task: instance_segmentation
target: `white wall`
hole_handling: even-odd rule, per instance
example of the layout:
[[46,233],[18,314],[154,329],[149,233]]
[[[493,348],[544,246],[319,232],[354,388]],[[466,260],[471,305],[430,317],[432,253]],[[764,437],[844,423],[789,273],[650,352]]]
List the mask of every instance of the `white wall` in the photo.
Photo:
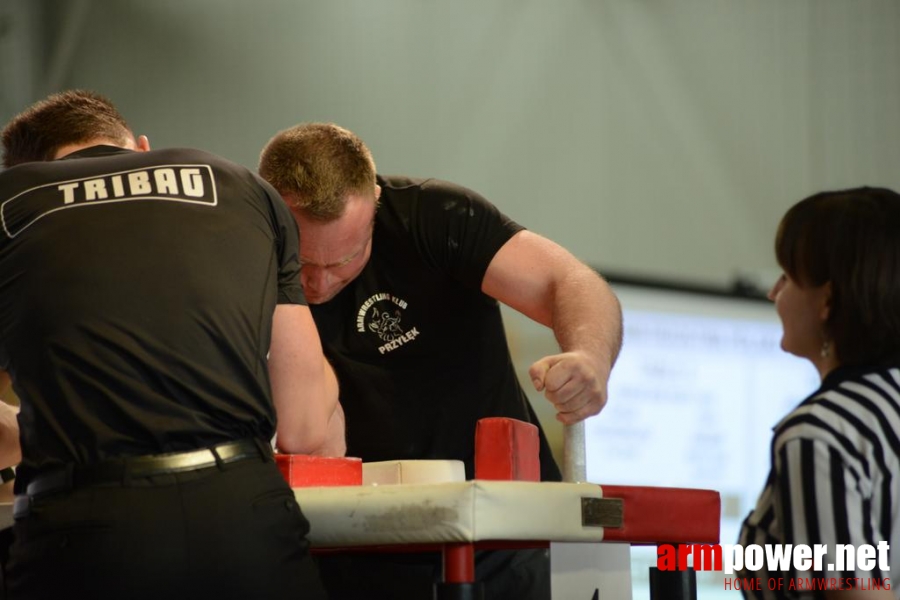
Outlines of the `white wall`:
[[[95,88],[115,99],[139,133],[147,133],[156,146],[199,145],[253,167],[262,144],[277,130],[304,120],[331,120],[355,130],[371,146],[381,171],[447,178],[479,190],[519,222],[558,241],[601,270],[725,285],[738,273],[769,274],[774,267],[771,249],[775,224],[789,204],[821,188],[866,184],[900,186],[900,4],[892,0],[532,0],[428,2],[420,0],[153,0],[94,0],[76,43],[66,55],[68,73],[62,86]],[[46,2],[45,31],[65,31],[66,2]],[[0,54],[1,85],[19,89],[24,83],[10,77],[12,55]],[[3,121],[20,107],[0,106]],[[49,35],[47,52],[51,55],[59,37]]]

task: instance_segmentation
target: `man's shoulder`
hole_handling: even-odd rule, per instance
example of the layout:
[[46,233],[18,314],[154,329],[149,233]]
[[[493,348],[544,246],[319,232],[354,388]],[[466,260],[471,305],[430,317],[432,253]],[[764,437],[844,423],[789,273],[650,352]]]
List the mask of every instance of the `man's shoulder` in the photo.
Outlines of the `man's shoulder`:
[[263,188],[273,197],[278,197],[277,192],[253,170],[220,155],[204,150],[186,147],[171,147],[139,154],[146,155],[144,159],[149,167],[168,166],[185,166],[194,165],[207,168],[210,172],[215,174],[217,181],[244,182]]
[[144,154],[147,161],[162,161],[169,162],[182,161],[188,163],[201,163],[208,164],[215,167],[242,173],[251,173],[250,169],[220,155],[201,149],[185,147],[173,147],[150,151]]
[[462,185],[445,180],[431,177],[426,178],[412,177],[401,175],[379,175],[377,177],[377,183],[382,188],[382,198],[395,199],[406,197],[412,197],[428,199],[436,199],[450,197],[481,197],[478,193],[473,190]]

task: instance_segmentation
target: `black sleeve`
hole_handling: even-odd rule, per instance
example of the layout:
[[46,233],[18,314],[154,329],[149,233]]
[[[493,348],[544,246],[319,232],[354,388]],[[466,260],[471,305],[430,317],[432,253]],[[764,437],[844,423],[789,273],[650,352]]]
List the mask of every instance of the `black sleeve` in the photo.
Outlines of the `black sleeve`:
[[510,219],[478,193],[464,187],[440,180],[428,180],[422,184],[413,221],[410,226],[420,252],[432,266],[444,271],[464,285],[480,290],[486,270],[498,250],[514,235],[525,228]]
[[282,304],[293,304],[308,305],[303,292],[300,279],[299,244],[299,232],[297,224],[286,204],[276,190],[264,180],[257,176],[257,180],[261,185],[271,207],[274,223],[278,265],[278,294],[277,303]]

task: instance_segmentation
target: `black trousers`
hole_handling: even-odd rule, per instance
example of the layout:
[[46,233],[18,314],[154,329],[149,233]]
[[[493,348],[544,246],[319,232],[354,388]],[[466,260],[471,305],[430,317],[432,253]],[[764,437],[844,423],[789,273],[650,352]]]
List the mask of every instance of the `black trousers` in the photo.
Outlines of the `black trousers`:
[[[432,598],[434,583],[442,581],[442,562],[440,554],[397,554],[393,553],[345,554],[322,553],[316,557],[322,579],[329,596],[335,600],[428,600]],[[484,583],[485,600],[549,600],[551,591],[549,553],[546,549],[476,551],[476,581]]]
[[210,598],[223,599],[320,599],[325,598],[305,537],[310,528],[292,493],[275,465],[260,458],[240,461],[191,472],[157,476],[51,494],[33,501],[29,515],[16,521],[6,580],[9,599],[80,598],[120,600],[158,599],[169,600]]

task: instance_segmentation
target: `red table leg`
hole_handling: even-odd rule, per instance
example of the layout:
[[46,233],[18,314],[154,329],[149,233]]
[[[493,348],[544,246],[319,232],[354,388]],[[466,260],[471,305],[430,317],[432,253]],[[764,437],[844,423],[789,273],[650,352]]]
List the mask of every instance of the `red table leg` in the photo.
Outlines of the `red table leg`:
[[484,600],[484,589],[482,584],[475,581],[474,545],[470,543],[462,543],[458,544],[446,544],[443,548],[444,575],[442,583],[434,585],[434,600]]
[[474,582],[475,577],[474,562],[474,548],[473,544],[460,543],[462,544],[449,544],[445,545],[443,550],[444,572],[444,583],[469,583]]

